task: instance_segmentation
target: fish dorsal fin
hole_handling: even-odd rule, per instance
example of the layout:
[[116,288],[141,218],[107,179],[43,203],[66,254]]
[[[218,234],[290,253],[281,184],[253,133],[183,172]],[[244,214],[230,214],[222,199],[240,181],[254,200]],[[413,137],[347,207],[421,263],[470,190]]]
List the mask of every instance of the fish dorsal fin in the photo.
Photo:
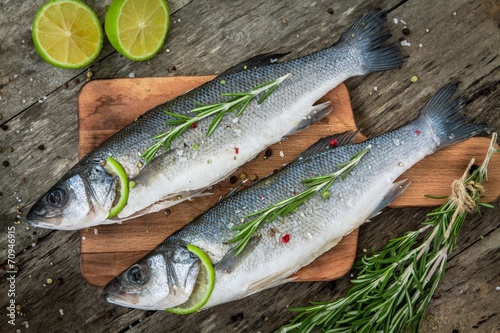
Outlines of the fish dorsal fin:
[[388,206],[388,205],[402,193],[403,193],[410,184],[409,181],[407,184],[407,179],[405,179],[398,182],[394,183],[392,187],[389,191],[380,202],[372,213],[368,218],[368,220],[376,216],[381,213],[381,210]]
[[341,146],[351,144],[359,132],[359,130],[355,131],[347,131],[342,133],[336,134],[320,139],[315,143],[309,147],[309,148],[299,155],[298,159],[304,159],[311,156],[330,149]]
[[236,186],[231,189],[224,195],[219,198],[218,202],[225,200],[233,195],[241,188],[243,184],[247,182],[248,179],[245,179],[236,185]]
[[268,65],[276,62],[284,56],[290,53],[277,54],[271,53],[259,55],[253,57],[238,64],[228,69],[221,74],[221,76],[238,72],[257,67]]
[[307,116],[302,119],[287,135],[290,135],[300,131],[306,128],[315,122],[329,114],[331,111],[330,103],[329,101],[317,105],[313,105],[310,110]]

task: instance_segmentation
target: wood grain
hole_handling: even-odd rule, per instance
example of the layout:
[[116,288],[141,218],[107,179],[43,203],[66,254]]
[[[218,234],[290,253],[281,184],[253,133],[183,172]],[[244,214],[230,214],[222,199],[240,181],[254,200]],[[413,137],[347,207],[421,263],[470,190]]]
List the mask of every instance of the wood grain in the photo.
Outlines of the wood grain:
[[[422,0],[318,0],[255,1],[239,0],[167,0],[172,13],[170,30],[165,47],[149,62],[133,62],[119,55],[106,40],[100,58],[88,68],[77,70],[63,70],[44,63],[34,50],[30,28],[37,10],[46,0],[29,1],[0,1],[0,33],[2,62],[0,68],[0,149],[0,162],[9,161],[10,167],[0,166],[0,224],[2,231],[13,225],[16,229],[16,304],[23,306],[14,326],[4,324],[2,332],[96,332],[122,332],[229,333],[272,332],[295,316],[286,308],[304,306],[310,301],[328,301],[342,297],[351,285],[349,274],[335,281],[288,284],[261,292],[241,300],[222,305],[185,317],[167,313],[135,310],[109,304],[104,300],[102,289],[89,285],[80,274],[80,233],[28,227],[23,218],[30,206],[78,161],[77,96],[90,70],[94,78],[145,77],[207,75],[220,72],[255,55],[271,52],[288,53],[288,60],[330,46],[358,16],[377,6],[388,11],[388,28],[393,35],[392,42],[404,37],[412,45],[401,49],[409,56],[402,69],[346,80],[357,125],[369,138],[406,123],[415,117],[420,107],[443,85],[453,79],[461,81],[459,92],[467,101],[466,114],[478,122],[484,122],[495,130],[500,130],[499,13],[498,0],[456,0],[444,1]],[[498,287],[500,279],[498,246],[500,234],[500,201],[496,200],[494,208],[467,217],[455,249],[449,258],[447,275],[437,289],[424,320],[422,332],[500,332]],[[360,228],[357,257],[363,254],[362,249],[379,248],[390,239],[417,228],[430,208],[388,209]],[[105,8],[112,0],[84,0],[104,22]],[[7,232],[1,232],[0,243],[7,244]],[[402,35],[403,19],[411,33]],[[413,85],[408,79],[418,75],[419,81]],[[0,269],[2,282],[7,276],[5,269]],[[6,257],[5,246],[0,259],[3,264]],[[9,299],[5,296],[1,304],[5,309]],[[46,283],[48,277],[55,279],[51,286]],[[7,296],[7,289],[2,287],[2,294]],[[21,222],[16,222],[21,211]]]
[[[102,286],[149,251],[176,230],[215,204],[233,185],[226,179],[212,189],[213,195],[197,199],[193,202],[184,202],[169,209],[170,215],[160,212],[137,218],[119,225],[100,226],[81,231],[81,271],[85,279],[93,285]],[[95,80],[88,83],[81,90],[78,102],[79,116],[79,156],[82,157],[111,135],[122,128],[148,109],[183,93],[214,77],[212,76],[198,77],[177,77],[105,80]],[[473,138],[463,143],[429,156],[402,175],[401,179],[408,178],[413,183],[390,207],[430,206],[437,205],[442,201],[425,198],[423,194],[448,195],[446,190],[453,179],[459,178],[465,167],[478,150],[482,152],[488,147],[489,140],[485,138]],[[333,110],[331,114],[309,128],[287,138],[281,142],[270,147],[274,154],[265,160],[262,154],[236,171],[234,175],[238,176],[243,173],[261,178],[289,162],[319,138],[335,133],[356,129],[350,103],[349,95],[345,86],[341,85],[326,95],[321,101],[330,100]],[[337,246],[297,273],[295,281],[318,281],[335,279],[345,274],[350,268],[354,260],[357,242],[357,230],[343,239]],[[500,193],[500,168],[491,167],[488,201],[493,201]],[[493,167],[500,163],[500,159],[494,158]],[[364,136],[360,135],[358,141],[365,140]],[[281,158],[279,152],[285,152]]]

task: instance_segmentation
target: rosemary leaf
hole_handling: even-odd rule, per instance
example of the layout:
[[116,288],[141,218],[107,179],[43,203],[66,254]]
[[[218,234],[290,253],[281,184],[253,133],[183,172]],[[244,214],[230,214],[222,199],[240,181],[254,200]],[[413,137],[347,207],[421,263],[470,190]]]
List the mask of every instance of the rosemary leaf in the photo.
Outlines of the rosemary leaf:
[[271,206],[255,212],[246,215],[245,218],[254,217],[256,218],[242,225],[236,225],[231,229],[238,232],[228,243],[240,242],[234,247],[238,250],[236,254],[240,254],[246,246],[249,240],[258,229],[265,223],[270,223],[279,217],[283,217],[293,212],[304,202],[317,192],[325,193],[328,189],[338,177],[349,171],[358,164],[362,157],[371,149],[371,145],[368,145],[348,161],[339,165],[340,169],[330,174],[307,179],[302,181],[308,188],[294,196],[288,197],[276,203]]
[[166,121],[166,126],[173,127],[164,132],[156,135],[152,138],[158,141],[153,144],[140,155],[146,163],[150,163],[157,153],[160,147],[163,147],[165,151],[169,149],[172,142],[182,134],[194,124],[201,120],[214,115],[214,118],[209,126],[206,135],[211,136],[226,114],[238,110],[236,115],[240,116],[252,100],[257,96],[262,95],[257,102],[260,104],[276,89],[278,85],[292,74],[287,74],[279,78],[254,87],[249,92],[243,93],[226,93],[221,95],[224,97],[230,97],[226,102],[205,105],[195,100],[197,107],[189,111],[197,115],[191,117],[167,111],[163,112],[173,118]]
[[[351,280],[352,284],[345,297],[327,302],[311,302],[309,306],[289,309],[297,315],[289,323],[279,328],[277,332],[307,333],[315,329],[325,332],[389,332],[418,331],[424,317],[426,310],[439,283],[443,278],[449,253],[453,250],[462,225],[468,212],[477,211],[482,207],[490,208],[494,206],[479,201],[482,196],[483,183],[487,178],[487,167],[490,159],[495,151],[494,146],[497,136],[494,132],[484,163],[468,176],[470,164],[463,177],[453,183],[464,185],[466,193],[474,203],[474,210],[454,199],[453,193],[448,201],[428,214],[420,229],[408,232],[402,236],[391,240],[381,249],[363,257],[354,265],[359,271],[357,278]],[[419,236],[424,236],[421,241]]]

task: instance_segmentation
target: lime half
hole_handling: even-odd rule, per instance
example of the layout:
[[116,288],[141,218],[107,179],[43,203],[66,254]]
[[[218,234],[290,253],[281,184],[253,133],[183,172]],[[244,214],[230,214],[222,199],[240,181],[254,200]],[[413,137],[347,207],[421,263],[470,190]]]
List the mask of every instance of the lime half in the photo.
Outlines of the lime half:
[[169,9],[165,0],[113,0],[106,14],[105,23],[105,31],[110,42],[116,50],[124,56],[132,60],[139,61],[147,60],[153,57],[162,47],[165,41],[169,27],[170,19]]
[[181,305],[173,308],[165,309],[169,312],[177,314],[187,314],[195,312],[204,306],[207,302],[214,288],[215,282],[215,272],[210,258],[199,248],[189,243],[186,248],[200,259],[201,264],[194,289],[189,298],[188,301]]
[[119,178],[119,188],[120,194],[118,200],[115,199],[116,204],[110,209],[108,217],[109,218],[116,216],[125,206],[127,203],[129,195],[129,182],[128,177],[125,171],[119,162],[112,157],[108,157],[106,161],[105,170],[110,174]]
[[103,45],[103,33],[100,21],[91,8],[81,1],[77,0],[52,0],[45,3],[38,11],[35,17],[32,27],[32,37],[36,50],[43,60],[55,66],[70,69],[82,68],[92,63],[100,53]]

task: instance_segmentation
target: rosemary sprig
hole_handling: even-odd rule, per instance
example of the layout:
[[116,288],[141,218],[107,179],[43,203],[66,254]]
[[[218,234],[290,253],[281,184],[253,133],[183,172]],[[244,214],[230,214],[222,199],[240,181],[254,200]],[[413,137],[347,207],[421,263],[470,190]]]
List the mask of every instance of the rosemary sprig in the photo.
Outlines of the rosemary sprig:
[[[490,159],[495,151],[496,133],[493,133],[491,144],[483,164],[469,175],[470,164],[462,178],[454,182],[452,194],[447,202],[430,213],[420,229],[409,232],[398,238],[392,240],[380,250],[369,256],[365,255],[355,266],[359,271],[358,277],[350,281],[354,284],[348,291],[346,296],[340,299],[328,302],[312,302],[309,306],[290,309],[298,315],[289,323],[276,331],[282,333],[288,332],[303,333],[310,332],[315,328],[327,333],[344,332],[401,332],[406,330],[414,332],[418,331],[431,298],[444,274],[448,255],[454,248],[459,232],[467,214],[483,207],[491,208],[491,205],[480,202],[484,182],[487,178],[487,167]],[[424,236],[423,241],[419,241],[421,235]]]
[[348,161],[336,166],[339,170],[329,174],[303,180],[302,182],[307,188],[296,195],[289,197],[278,202],[269,207],[263,209],[246,215],[244,219],[254,217],[254,219],[244,223],[237,225],[232,228],[237,233],[228,243],[240,242],[235,246],[236,255],[240,254],[245,248],[252,237],[259,228],[266,222],[270,223],[279,217],[284,217],[292,212],[315,193],[321,191],[323,198],[328,199],[329,195],[328,190],[335,180],[341,175],[343,180],[360,161],[365,154],[371,149],[371,145],[369,145],[355,155]]
[[174,126],[174,127],[153,137],[156,142],[139,156],[144,159],[147,164],[154,158],[160,147],[164,147],[165,151],[169,149],[171,142],[177,138],[194,124],[207,117],[215,115],[210,125],[206,134],[208,137],[212,134],[222,120],[225,115],[237,110],[236,116],[240,116],[251,101],[253,99],[260,94],[263,93],[256,102],[260,104],[276,89],[278,85],[292,74],[287,74],[279,78],[254,87],[249,92],[241,93],[231,93],[221,94],[225,97],[230,97],[227,101],[219,103],[207,105],[201,105],[191,110],[191,112],[197,114],[192,117],[167,111],[163,111],[173,118],[166,122],[166,126]]

